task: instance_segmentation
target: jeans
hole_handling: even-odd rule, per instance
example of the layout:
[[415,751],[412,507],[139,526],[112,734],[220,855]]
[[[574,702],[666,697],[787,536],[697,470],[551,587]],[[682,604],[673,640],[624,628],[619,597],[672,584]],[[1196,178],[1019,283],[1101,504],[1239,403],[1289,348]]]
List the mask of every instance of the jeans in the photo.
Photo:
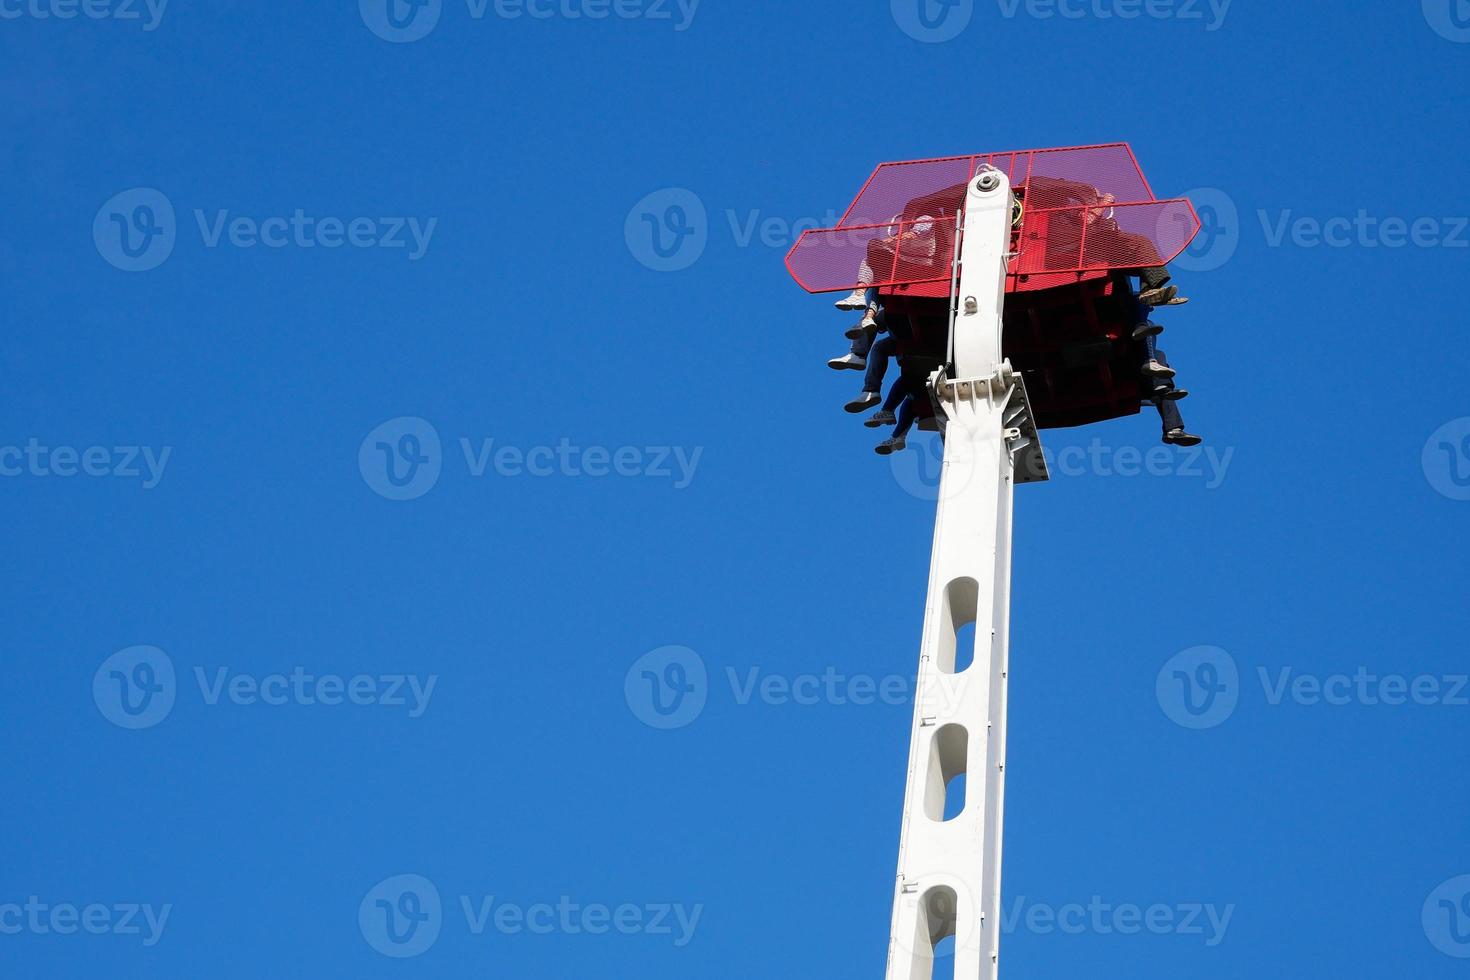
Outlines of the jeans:
[[893,438],[905,438],[913,425],[917,416],[916,394],[907,394],[898,409],[896,425],[893,434]]
[[[1165,434],[1175,429],[1181,429],[1185,427],[1183,418],[1176,401],[1157,397],[1156,402]],[[1155,338],[1148,338],[1147,348],[1150,352],[1150,358],[1167,367],[1170,366],[1166,354],[1153,342]],[[1153,379],[1155,393],[1172,391],[1177,387],[1172,379]]]
[[877,393],[881,391],[888,364],[896,349],[896,340],[891,336],[885,336],[873,343],[867,356],[867,365],[863,392],[868,393]]

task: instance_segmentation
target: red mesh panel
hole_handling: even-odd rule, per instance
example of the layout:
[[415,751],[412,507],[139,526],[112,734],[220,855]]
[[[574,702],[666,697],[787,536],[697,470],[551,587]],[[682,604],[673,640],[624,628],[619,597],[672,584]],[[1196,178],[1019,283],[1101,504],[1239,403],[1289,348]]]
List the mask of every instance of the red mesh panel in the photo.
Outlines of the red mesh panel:
[[[1011,276],[1146,268],[1169,264],[1184,250],[1200,228],[1198,218],[1186,199],[1110,205],[1027,210],[1018,239],[1018,252],[1010,267]],[[788,266],[799,283],[810,292],[847,290],[869,285],[880,286],[950,281],[954,241],[951,220],[934,221],[932,253],[928,236],[916,232],[931,223],[908,220],[899,223],[806,231],[788,257]],[[870,278],[861,271],[865,261],[871,271]]]
[[[1164,265],[1176,258],[1199,231],[1199,221],[1187,200],[1156,201],[1127,143],[1097,146],[1009,152],[887,164],[878,167],[837,228],[806,232],[787,256],[788,267],[799,283],[810,292],[838,291],[869,285],[884,287],[949,282],[953,258],[955,226],[972,176],[986,164],[1006,172],[1025,209],[1008,286],[1012,291],[1050,288],[1079,273]],[[871,274],[860,272],[866,262]]]
[[954,218],[920,222],[915,220],[855,227],[812,230],[804,233],[788,257],[788,267],[799,283],[811,293],[853,289],[862,286],[890,286],[899,284],[942,281],[947,283],[951,280],[954,243]]
[[1111,193],[1117,201],[1150,201],[1155,199],[1127,143],[1101,146],[997,153],[880,165],[838,225],[842,227],[883,223],[904,215],[908,206],[919,199],[945,192],[952,209],[963,203],[966,182],[986,163],[1005,172],[1019,194],[1033,175],[1084,183],[1104,194]]

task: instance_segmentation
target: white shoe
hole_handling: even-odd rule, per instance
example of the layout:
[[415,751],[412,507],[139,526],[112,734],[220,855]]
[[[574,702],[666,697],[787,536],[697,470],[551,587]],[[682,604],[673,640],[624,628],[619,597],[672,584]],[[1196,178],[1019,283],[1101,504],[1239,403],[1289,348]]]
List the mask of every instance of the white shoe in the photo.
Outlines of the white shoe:
[[831,359],[827,362],[829,367],[835,370],[866,370],[866,359],[850,353],[841,357]]
[[870,306],[867,309],[864,317],[860,325],[864,331],[870,330],[875,331],[879,328],[876,318],[878,311],[877,306]]
[[845,311],[858,311],[867,308],[866,290],[862,289],[857,289],[847,297],[840,300],[835,304],[837,309]]

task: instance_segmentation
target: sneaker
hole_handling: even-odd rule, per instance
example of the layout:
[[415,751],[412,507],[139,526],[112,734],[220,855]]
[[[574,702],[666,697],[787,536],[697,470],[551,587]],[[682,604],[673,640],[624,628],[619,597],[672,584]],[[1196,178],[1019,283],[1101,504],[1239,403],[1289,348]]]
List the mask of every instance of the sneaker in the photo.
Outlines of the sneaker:
[[1176,295],[1160,305],[1167,306],[1176,306],[1188,304],[1190,302],[1189,298],[1182,296]]
[[827,362],[829,367],[835,370],[866,370],[866,358],[850,353],[841,357],[831,359]]
[[1163,434],[1163,442],[1188,447],[1198,446],[1203,441],[1201,437],[1187,433],[1183,428],[1175,428]]
[[1139,325],[1135,328],[1132,335],[1134,340],[1141,340],[1150,337],[1156,337],[1163,333],[1164,328],[1159,324],[1150,321]]
[[1162,364],[1155,360],[1150,360],[1142,369],[1142,375],[1158,378],[1173,378],[1176,374],[1175,370]]
[[862,412],[881,402],[881,396],[875,392],[863,391],[859,397],[847,403],[844,407],[848,413],[857,414]]
[[853,325],[844,332],[844,337],[850,340],[856,340],[864,336],[866,332],[865,321]]
[[866,309],[865,315],[860,324],[860,328],[865,331],[872,331],[876,332],[878,329],[877,314],[879,309],[875,306],[871,306]]
[[886,456],[905,449],[907,440],[903,437],[893,437],[875,447],[875,452],[880,455]]
[[1167,305],[1178,296],[1178,288],[1171,285],[1142,290],[1138,296],[1139,300],[1146,305],[1155,307]]
[[891,411],[881,410],[864,421],[865,426],[871,428],[878,428],[887,425],[895,425],[897,420],[896,415]]
[[1171,386],[1154,390],[1153,397],[1171,401],[1179,401],[1189,397],[1190,392],[1186,389]]
[[867,308],[866,290],[862,289],[857,289],[847,297],[840,300],[835,304],[837,309],[844,311],[858,311]]

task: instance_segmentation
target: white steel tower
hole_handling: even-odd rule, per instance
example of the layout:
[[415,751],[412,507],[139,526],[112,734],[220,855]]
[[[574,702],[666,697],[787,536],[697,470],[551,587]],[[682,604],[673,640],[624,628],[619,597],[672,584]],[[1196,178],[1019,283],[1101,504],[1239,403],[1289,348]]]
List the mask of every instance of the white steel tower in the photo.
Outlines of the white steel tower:
[[[1015,201],[1006,173],[986,166],[968,182],[951,292],[950,366],[931,377],[931,395],[945,432],[944,456],[915,704],[886,980],[931,980],[937,942],[955,937],[954,977],[969,980],[996,977],[1000,929],[1000,900],[1006,733],[1013,492],[1015,484],[1048,478],[1024,385],[1002,354],[1002,316]],[[959,649],[960,631],[974,623],[974,652]],[[956,800],[959,776],[965,776],[963,800]]]

